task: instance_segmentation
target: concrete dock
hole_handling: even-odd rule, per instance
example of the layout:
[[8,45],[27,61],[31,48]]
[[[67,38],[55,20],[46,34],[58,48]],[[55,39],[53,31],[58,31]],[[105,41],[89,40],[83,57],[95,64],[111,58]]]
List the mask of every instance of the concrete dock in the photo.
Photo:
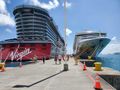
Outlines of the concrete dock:
[[[69,58],[71,59],[67,62],[69,66],[69,71],[63,71],[62,72],[63,68],[64,61],[62,61],[62,64],[58,64],[56,65],[53,59],[46,61],[46,62],[44,65],[41,60],[37,63],[36,63],[25,65],[24,66],[20,68],[21,67],[16,67],[12,68],[8,67],[5,72],[0,72],[0,90],[96,90],[94,89],[95,83],[94,84],[95,79],[95,75],[97,74],[91,72],[91,70],[87,69],[87,71],[83,71],[82,68],[82,63],[80,63],[77,65],[75,65],[73,58]],[[103,90],[117,90],[114,88],[104,80],[101,77],[100,80]]]

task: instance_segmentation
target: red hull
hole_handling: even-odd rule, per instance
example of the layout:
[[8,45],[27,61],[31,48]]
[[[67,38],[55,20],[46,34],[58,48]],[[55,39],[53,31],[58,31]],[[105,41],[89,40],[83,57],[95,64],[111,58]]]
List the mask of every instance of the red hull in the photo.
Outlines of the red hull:
[[49,59],[51,55],[51,43],[35,43],[29,44],[23,43],[21,44],[8,44],[2,45],[3,48],[0,52],[1,59],[0,57],[0,59],[3,60],[24,60],[22,61],[27,60],[31,60],[32,57],[33,59],[36,55],[39,60],[43,58],[44,57],[47,59]]

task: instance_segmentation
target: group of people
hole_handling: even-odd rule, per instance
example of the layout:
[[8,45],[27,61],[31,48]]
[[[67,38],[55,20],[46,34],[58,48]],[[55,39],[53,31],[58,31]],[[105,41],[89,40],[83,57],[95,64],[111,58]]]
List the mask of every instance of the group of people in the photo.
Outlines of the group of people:
[[[65,55],[55,55],[54,60],[56,65],[57,64],[59,63],[60,65],[62,60],[65,61],[65,60],[68,61],[69,59],[69,55],[63,56]],[[33,59],[35,63],[36,62],[37,62],[38,57],[35,55]],[[46,58],[44,55],[42,58],[43,64],[45,64]]]
[[[38,60],[38,58],[35,54],[33,58],[31,58],[32,61],[36,63]],[[46,57],[44,55],[42,58],[43,64],[45,64]]]
[[60,65],[61,63],[62,59],[63,61],[67,60],[68,62],[69,58],[69,55],[65,56],[59,55],[55,55],[55,56],[54,60],[56,65],[58,61]]

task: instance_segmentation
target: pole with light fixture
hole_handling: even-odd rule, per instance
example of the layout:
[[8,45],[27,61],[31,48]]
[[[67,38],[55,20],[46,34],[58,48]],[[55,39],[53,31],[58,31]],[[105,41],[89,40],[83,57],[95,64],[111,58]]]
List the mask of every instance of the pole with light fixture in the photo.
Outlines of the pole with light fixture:
[[64,55],[65,59],[64,57],[65,61],[64,66],[64,71],[68,71],[67,56],[66,52],[67,54],[67,48],[66,50],[67,44],[66,34],[67,22],[67,13],[66,9],[67,11],[66,6],[66,0],[64,0],[64,37],[65,45],[64,50],[65,48],[65,54],[64,52],[65,56]]

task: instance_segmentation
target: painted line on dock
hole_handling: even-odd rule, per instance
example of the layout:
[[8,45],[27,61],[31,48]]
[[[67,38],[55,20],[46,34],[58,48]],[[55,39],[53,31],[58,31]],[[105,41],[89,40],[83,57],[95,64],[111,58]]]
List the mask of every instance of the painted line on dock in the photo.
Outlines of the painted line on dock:
[[[93,78],[91,74],[85,71],[87,77],[94,83],[95,83],[95,79]],[[80,68],[83,69],[83,65],[84,64],[80,63]]]
[[[89,73],[85,71],[83,72],[85,72],[87,77],[89,77],[89,79],[93,82],[95,82],[95,80],[90,73]],[[83,64],[81,62],[80,65],[81,69],[83,69]]]
[[92,75],[87,72],[85,72],[87,77],[94,83],[95,83],[95,79],[93,79]]

